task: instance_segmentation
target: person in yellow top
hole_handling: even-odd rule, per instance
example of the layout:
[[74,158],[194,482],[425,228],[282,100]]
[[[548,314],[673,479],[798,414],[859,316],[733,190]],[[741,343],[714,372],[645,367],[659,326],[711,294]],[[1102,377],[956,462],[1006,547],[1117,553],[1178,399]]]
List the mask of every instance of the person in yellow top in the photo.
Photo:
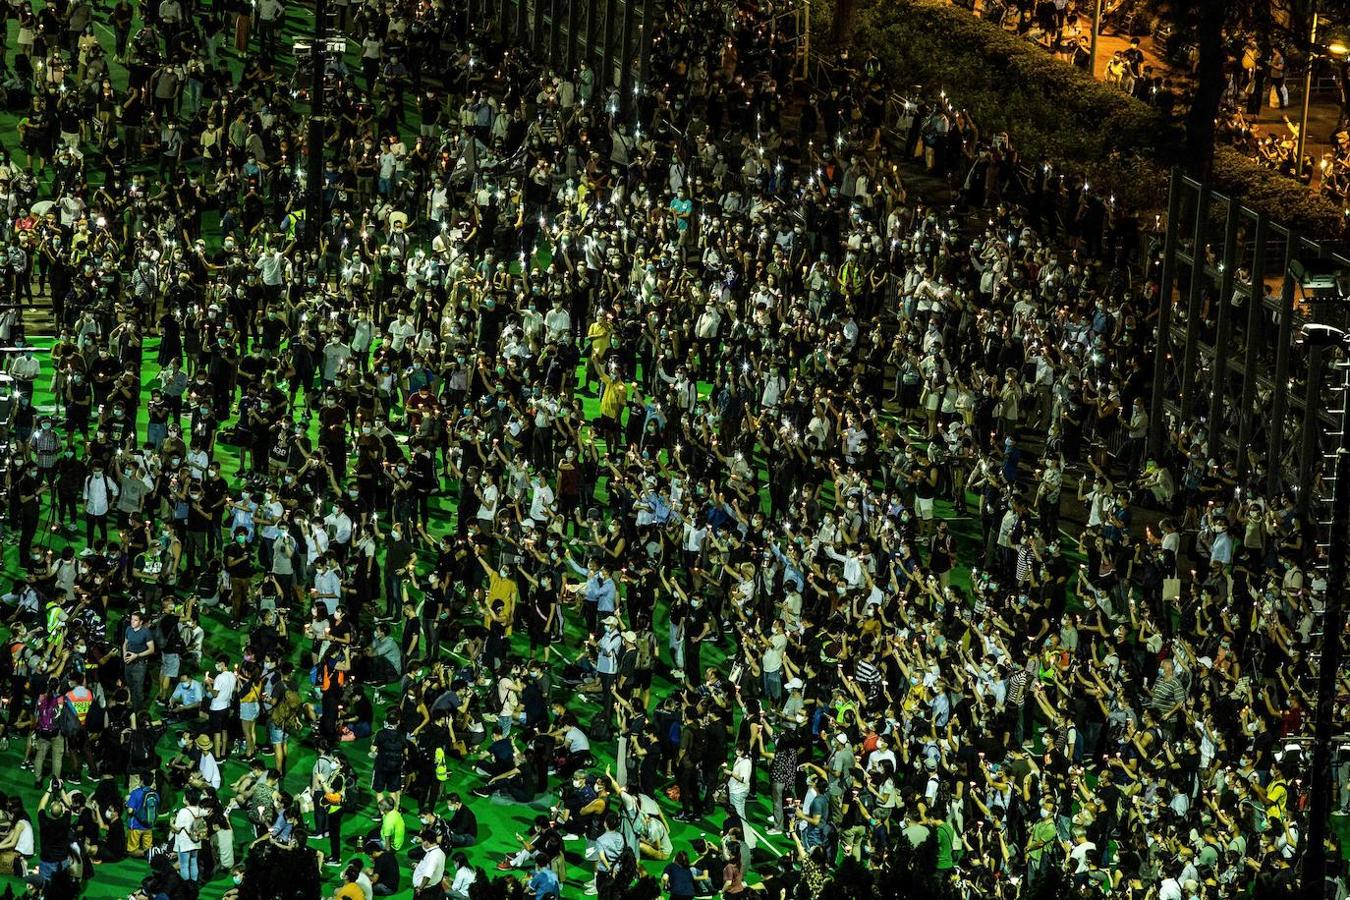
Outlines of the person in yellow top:
[[258,671],[254,668],[254,664],[246,664],[244,671],[244,682],[239,692],[241,729],[246,745],[246,758],[251,758],[256,751],[256,724],[261,710],[262,688],[262,680]]
[[508,568],[504,565],[494,570],[481,555],[481,547],[475,547],[476,558],[488,577],[488,583],[486,597],[486,608],[492,610],[499,601],[502,605],[505,618],[505,635],[510,637],[515,607],[519,598],[519,586]]
[[608,372],[601,368],[597,369],[604,386],[600,401],[601,423],[602,428],[612,448],[621,435],[621,419],[623,411],[627,405],[632,389],[629,383],[618,377],[616,368],[612,367]]
[[606,355],[612,344],[613,327],[612,314],[606,314],[596,318],[588,328],[587,337],[591,344],[590,362],[586,370],[586,381],[585,388],[589,390],[591,383],[591,374],[593,370],[600,378],[604,379],[604,365]]
[[362,866],[358,862],[348,864],[343,874],[343,884],[333,893],[333,900],[365,900],[365,893],[357,882]]

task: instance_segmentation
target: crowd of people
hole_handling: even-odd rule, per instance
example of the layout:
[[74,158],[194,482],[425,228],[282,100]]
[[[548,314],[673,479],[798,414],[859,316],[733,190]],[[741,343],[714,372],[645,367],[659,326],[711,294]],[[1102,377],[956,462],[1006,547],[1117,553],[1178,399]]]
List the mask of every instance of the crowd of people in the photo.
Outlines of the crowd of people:
[[[1023,170],[1014,149],[935,97],[886,122],[883,76],[870,62],[823,94],[792,80],[789,48],[751,5],[672,3],[654,32],[648,76],[622,97],[588,64],[557,70],[473,27],[462,5],[394,2],[341,8],[361,63],[334,62],[319,222],[306,220],[305,89],[275,62],[286,22],[282,3],[119,5],[107,13],[115,47],[85,1],[21,10],[8,94],[27,97],[21,150],[0,166],[5,310],[0,322],[9,392],[6,534],[13,542],[0,695],[6,762],[33,775],[0,802],[0,871],[51,897],[110,892],[103,873],[135,871],[139,898],[268,898],[695,897],[1018,896],[1040,888],[1152,900],[1186,900],[1292,889],[1306,842],[1306,744],[1322,590],[1316,532],[1289,494],[1267,495],[1258,449],[1244,481],[1194,420],[1168,421],[1161,453],[1148,453],[1151,326],[1158,274],[1124,213],[1041,165]],[[957,189],[953,206],[903,184],[916,156]],[[33,303],[50,304],[54,335],[26,331]],[[1350,808],[1350,766],[1340,765],[1337,806]],[[1343,731],[1350,683],[1341,678],[1337,717]]]

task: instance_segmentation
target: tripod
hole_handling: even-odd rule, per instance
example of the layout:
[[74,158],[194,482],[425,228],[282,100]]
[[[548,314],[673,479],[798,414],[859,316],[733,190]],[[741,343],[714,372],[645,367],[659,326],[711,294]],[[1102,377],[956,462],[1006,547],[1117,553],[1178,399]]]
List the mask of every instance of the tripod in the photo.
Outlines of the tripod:
[[55,489],[51,482],[47,482],[46,487],[51,493],[50,501],[46,506],[46,511],[39,523],[40,538],[38,544],[43,550],[50,550],[52,537],[58,530],[57,515],[59,500]]

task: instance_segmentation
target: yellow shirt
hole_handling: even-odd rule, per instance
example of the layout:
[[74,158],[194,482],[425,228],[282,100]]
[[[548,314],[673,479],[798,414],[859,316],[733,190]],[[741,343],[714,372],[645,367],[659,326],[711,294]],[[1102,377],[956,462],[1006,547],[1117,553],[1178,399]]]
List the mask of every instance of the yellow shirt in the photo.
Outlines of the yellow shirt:
[[614,419],[618,419],[627,403],[630,391],[629,384],[617,378],[606,382],[605,389],[600,401],[600,410],[602,415]]
[[602,358],[610,347],[613,328],[605,321],[595,321],[589,327],[587,336],[592,345],[592,356],[597,360]]
[[508,636],[512,633],[512,625],[514,614],[514,608],[518,595],[518,587],[513,578],[503,577],[494,572],[490,574],[487,595],[487,604],[489,611],[497,601],[502,602],[505,621],[505,631]]

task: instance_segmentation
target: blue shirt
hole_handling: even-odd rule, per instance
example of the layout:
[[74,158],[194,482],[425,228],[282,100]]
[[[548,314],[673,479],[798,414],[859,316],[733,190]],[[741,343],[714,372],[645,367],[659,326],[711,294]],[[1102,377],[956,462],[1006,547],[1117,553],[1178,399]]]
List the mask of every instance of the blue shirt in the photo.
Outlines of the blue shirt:
[[672,862],[666,866],[663,873],[669,880],[669,895],[674,896],[693,896],[698,892],[692,867],[681,866]]
[[181,682],[176,686],[171,696],[171,702],[187,707],[199,706],[204,698],[203,687],[200,682],[190,680],[185,683]]
[[607,831],[595,840],[595,845],[597,849],[596,872],[609,873],[617,864],[626,846],[622,836],[619,832]]
[[607,629],[598,641],[596,670],[601,674],[616,674],[618,670],[618,657],[623,645],[622,634],[615,630]]
[[131,814],[128,818],[127,826],[130,830],[141,831],[151,830],[152,826],[144,824],[138,819],[136,814],[141,810],[145,803],[145,798],[149,788],[141,786],[130,792],[126,804],[127,811]]
[[1232,562],[1235,539],[1231,534],[1226,532],[1216,535],[1212,544],[1210,556],[1210,562],[1218,562],[1225,566],[1230,565]]
[[804,591],[804,578],[801,569],[796,565],[781,551],[777,545],[771,545],[770,549],[775,557],[783,567],[783,576],[785,584],[792,584],[798,592]]
[[543,900],[550,895],[560,895],[560,886],[557,876],[551,869],[542,868],[537,870],[531,878],[528,884],[529,889],[534,892],[536,900]]
[[587,578],[583,591],[584,601],[597,604],[597,613],[613,612],[616,608],[617,590],[615,582],[597,572],[593,573],[577,564],[569,559],[569,564],[576,573]]
[[641,525],[654,523],[659,524],[664,524],[670,521],[672,512],[670,507],[658,492],[653,491],[644,496],[641,501],[648,509],[638,514],[638,524]]

